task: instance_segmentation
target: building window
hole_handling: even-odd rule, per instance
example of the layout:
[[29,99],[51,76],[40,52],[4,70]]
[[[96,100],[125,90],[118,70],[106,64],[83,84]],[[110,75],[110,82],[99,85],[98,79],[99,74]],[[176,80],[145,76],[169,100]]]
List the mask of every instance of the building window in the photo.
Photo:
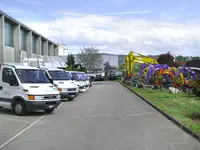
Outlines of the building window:
[[32,36],[32,53],[36,54],[36,37],[34,36]]
[[5,37],[5,45],[8,46],[13,47],[13,25],[12,24],[5,21],[5,29],[4,27],[5,31],[4,35]]
[[21,50],[26,50],[26,32],[24,30],[20,30],[20,42],[21,46],[20,44]]

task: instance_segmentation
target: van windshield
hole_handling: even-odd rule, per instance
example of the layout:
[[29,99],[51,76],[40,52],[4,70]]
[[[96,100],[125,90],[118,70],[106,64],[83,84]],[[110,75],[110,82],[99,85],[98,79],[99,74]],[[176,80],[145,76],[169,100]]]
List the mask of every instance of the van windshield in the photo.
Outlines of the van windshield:
[[50,83],[46,76],[43,74],[42,70],[36,69],[17,69],[15,70],[18,77],[21,83]]
[[56,70],[57,71],[53,70],[55,71],[48,71],[50,75],[53,80],[71,80],[71,77],[69,73],[64,71]]
[[71,73],[73,78],[75,79],[73,80],[81,81],[85,81],[86,79],[84,75],[84,73],[72,72],[74,73]]

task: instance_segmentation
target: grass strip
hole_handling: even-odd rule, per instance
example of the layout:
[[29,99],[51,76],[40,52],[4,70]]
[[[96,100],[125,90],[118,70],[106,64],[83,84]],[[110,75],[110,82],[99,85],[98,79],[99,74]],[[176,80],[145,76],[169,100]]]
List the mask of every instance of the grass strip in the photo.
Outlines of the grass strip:
[[169,93],[167,89],[165,89],[162,91],[158,90],[154,90],[150,88],[138,88],[127,85],[125,86],[127,87],[136,93],[143,97],[150,102],[163,111],[171,116],[177,120],[182,124],[198,135],[200,136],[200,97],[196,97],[195,95],[191,94],[182,93],[175,94]]

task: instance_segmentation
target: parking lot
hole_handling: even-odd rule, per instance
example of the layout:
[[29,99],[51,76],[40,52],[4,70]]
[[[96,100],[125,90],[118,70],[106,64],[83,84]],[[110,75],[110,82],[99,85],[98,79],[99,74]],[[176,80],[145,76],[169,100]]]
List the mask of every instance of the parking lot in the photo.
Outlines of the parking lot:
[[172,150],[200,150],[200,143],[194,139],[180,129],[148,105],[118,83],[110,82],[107,84],[98,82],[100,83],[92,85],[94,86],[86,92],[79,95],[74,101],[64,102],[51,114],[46,114],[42,112],[33,112],[21,117],[13,115],[9,110],[4,109],[0,109],[0,148],[3,150],[60,150],[114,150]]
[[30,125],[32,124],[44,116],[48,116],[43,112],[31,112],[29,113],[25,116],[20,117],[12,114],[11,111],[12,110],[4,109],[0,109],[0,145],[1,145],[7,141],[12,137],[26,128]]

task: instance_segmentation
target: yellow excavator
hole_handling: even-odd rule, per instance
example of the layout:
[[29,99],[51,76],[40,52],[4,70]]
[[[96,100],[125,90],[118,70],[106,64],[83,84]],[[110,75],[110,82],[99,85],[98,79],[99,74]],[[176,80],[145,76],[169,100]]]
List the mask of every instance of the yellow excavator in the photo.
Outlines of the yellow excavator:
[[134,67],[134,65],[137,61],[137,63],[150,64],[158,64],[158,62],[154,59],[149,56],[147,56],[133,52],[134,51],[130,51],[128,55],[129,56],[126,56],[125,62],[125,66],[127,73],[127,74],[129,77],[132,76],[133,71]]

